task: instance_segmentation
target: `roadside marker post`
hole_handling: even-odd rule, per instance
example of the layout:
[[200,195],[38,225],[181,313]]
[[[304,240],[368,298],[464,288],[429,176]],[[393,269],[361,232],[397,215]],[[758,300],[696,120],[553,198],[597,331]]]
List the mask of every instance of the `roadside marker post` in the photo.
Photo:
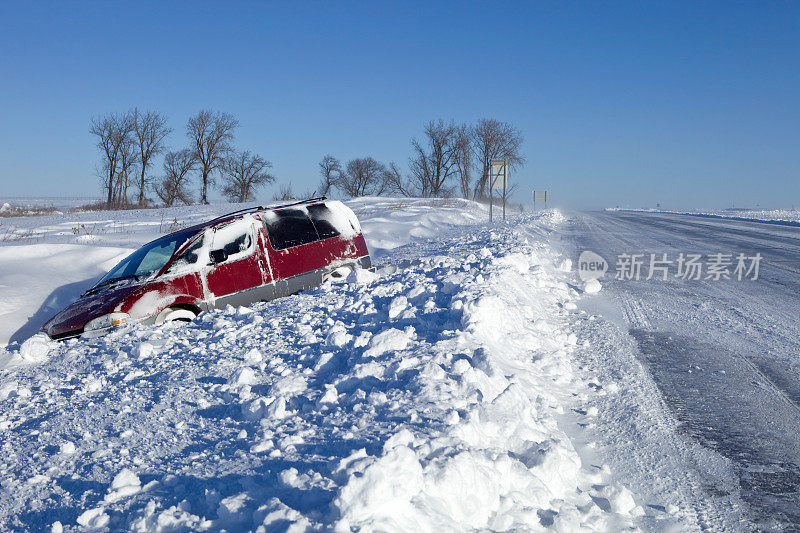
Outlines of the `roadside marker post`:
[[532,193],[533,207],[535,212],[536,208],[536,201],[543,201],[545,205],[545,209],[547,208],[548,196],[548,191],[537,191],[533,190]]
[[505,219],[508,175],[508,158],[492,158],[488,160],[490,192],[490,206],[489,221],[492,222],[493,206],[493,190],[502,190],[503,208],[503,222]]

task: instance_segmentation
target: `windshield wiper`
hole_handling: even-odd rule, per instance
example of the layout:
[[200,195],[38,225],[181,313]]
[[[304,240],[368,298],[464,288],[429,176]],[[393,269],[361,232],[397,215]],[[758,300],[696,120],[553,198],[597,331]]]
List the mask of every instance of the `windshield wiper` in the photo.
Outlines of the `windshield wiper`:
[[139,276],[135,274],[131,274],[127,275],[113,278],[100,282],[96,285],[85,292],[84,294],[95,292],[100,288],[119,281],[131,279],[138,281],[139,280]]

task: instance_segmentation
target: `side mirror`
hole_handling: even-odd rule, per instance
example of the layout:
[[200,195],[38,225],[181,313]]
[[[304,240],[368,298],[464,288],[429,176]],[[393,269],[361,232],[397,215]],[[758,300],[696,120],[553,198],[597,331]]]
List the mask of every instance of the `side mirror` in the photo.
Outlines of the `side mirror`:
[[213,250],[209,252],[209,256],[211,264],[217,264],[225,262],[228,258],[227,252],[223,249],[219,249],[217,250]]

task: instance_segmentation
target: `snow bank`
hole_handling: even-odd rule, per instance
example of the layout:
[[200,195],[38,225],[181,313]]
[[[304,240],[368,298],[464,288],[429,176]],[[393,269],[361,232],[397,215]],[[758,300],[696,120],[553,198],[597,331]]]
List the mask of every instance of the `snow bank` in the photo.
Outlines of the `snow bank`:
[[117,262],[130,253],[131,249],[101,246],[84,246],[76,244],[33,244],[29,245],[0,246],[0,347],[6,344],[11,340],[21,342],[37,332],[45,321],[72,302],[102,276]]
[[482,204],[466,200],[454,199],[358,198],[347,202],[360,220],[369,250],[374,257],[380,259],[392,250],[417,240],[439,237],[443,232],[467,225],[488,221],[488,208]]

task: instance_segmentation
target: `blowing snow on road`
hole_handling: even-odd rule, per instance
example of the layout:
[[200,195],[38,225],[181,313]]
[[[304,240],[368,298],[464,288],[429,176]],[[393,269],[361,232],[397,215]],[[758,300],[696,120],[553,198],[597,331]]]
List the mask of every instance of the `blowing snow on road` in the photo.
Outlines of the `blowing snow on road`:
[[[347,279],[275,301],[205,313],[189,324],[130,325],[99,338],[53,342],[40,337],[6,347],[0,376],[0,432],[2,436],[0,529],[169,531],[214,530],[304,531],[621,530],[782,529],[796,521],[800,422],[796,331],[799,235],[797,229],[669,215],[617,213],[513,215],[508,223],[488,226],[478,203],[363,200],[349,203],[359,217],[378,271],[355,270]],[[616,279],[611,271],[597,285],[583,284],[576,272],[578,254],[589,249],[613,264],[621,253],[760,253],[764,258],[758,280]],[[137,243],[128,231],[124,242],[112,233],[82,245],[106,254]],[[145,213],[120,213],[128,227],[148,228]],[[88,285],[100,272],[94,263],[70,275]],[[35,313],[5,330],[32,329]],[[59,291],[41,280],[43,295]],[[174,210],[175,221],[189,213]]]

